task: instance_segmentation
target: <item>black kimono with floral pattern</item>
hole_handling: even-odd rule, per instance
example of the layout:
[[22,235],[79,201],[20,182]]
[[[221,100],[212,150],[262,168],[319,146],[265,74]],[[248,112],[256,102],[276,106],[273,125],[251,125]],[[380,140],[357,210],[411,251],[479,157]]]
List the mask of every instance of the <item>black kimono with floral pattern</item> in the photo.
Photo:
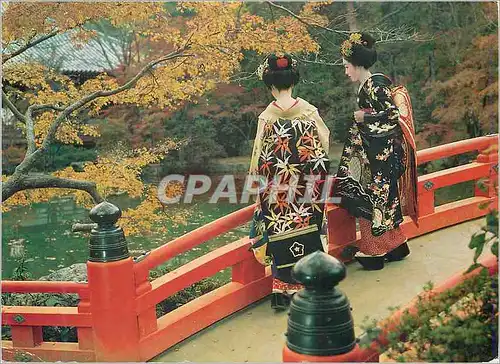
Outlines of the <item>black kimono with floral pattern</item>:
[[398,189],[398,178],[404,173],[404,150],[402,146],[402,132],[398,122],[399,112],[391,96],[391,82],[386,76],[379,74],[373,74],[361,87],[358,94],[358,106],[365,112],[363,121],[358,123],[353,120],[349,128],[349,135],[344,147],[335,184],[334,195],[341,198],[340,206],[346,209],[354,216],[364,218],[372,222],[372,234],[377,237],[389,230],[396,228],[403,220]]

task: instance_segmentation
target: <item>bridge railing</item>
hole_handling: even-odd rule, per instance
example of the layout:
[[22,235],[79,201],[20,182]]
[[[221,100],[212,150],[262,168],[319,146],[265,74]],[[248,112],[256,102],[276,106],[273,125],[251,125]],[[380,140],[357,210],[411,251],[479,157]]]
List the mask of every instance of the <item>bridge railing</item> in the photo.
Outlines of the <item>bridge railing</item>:
[[[423,150],[417,152],[417,165],[470,152],[479,152],[478,157],[470,163],[426,174],[418,177],[418,205],[419,223],[417,227],[410,218],[406,217],[401,226],[406,236],[410,238],[486,215],[489,210],[486,206],[497,206],[498,200],[495,186],[498,174],[498,134],[465,140]],[[336,227],[329,229],[329,253],[340,258],[345,248],[356,243],[360,238],[360,234],[356,232],[356,226],[355,219],[344,210],[331,205],[328,209],[328,221],[334,222]],[[475,187],[474,196],[447,203],[439,206],[435,205],[435,191],[441,188],[458,184],[469,181],[482,181],[482,187]]]
[[[2,307],[3,323],[13,328],[13,341],[3,341],[4,353],[15,350],[31,352],[45,360],[108,361],[146,361],[215,322],[264,297],[271,292],[271,271],[257,263],[249,249],[250,243],[247,237],[228,244],[188,263],[150,282],[148,278],[151,269],[184,252],[249,221],[254,207],[249,206],[178,238],[154,250],[136,263],[130,257],[119,262],[103,263],[88,262],[87,266],[89,281],[88,285],[77,285],[59,282],[44,286],[36,282],[2,282],[3,292],[53,292],[78,293],[81,299],[78,308],[46,307]],[[481,151],[475,162],[418,177],[420,223],[418,227],[408,220],[403,223],[403,229],[410,238],[438,229],[485,215],[488,211],[479,207],[487,202],[495,206],[498,202],[494,186],[498,169],[498,135],[462,141],[418,152],[418,164],[472,151]],[[182,289],[229,267],[233,270],[231,282],[188,303],[160,317],[156,317],[156,305]],[[328,208],[330,254],[339,257],[345,247],[359,240],[354,219],[334,205]],[[435,207],[434,193],[437,188],[477,179],[486,179],[485,189],[476,189],[475,196]],[[78,330],[78,343],[46,343],[41,340],[41,326],[76,326]],[[16,315],[21,315],[25,320],[16,319]]]
[[[24,306],[2,306],[2,325],[10,325],[12,341],[2,340],[2,351],[12,360],[21,361],[19,356],[24,352],[47,361],[71,360],[78,361],[96,361],[93,349],[92,328],[92,321],[89,306],[89,286],[85,283],[47,281],[2,281],[1,288],[3,293],[43,293],[78,294],[80,301],[78,307],[46,307]],[[77,327],[78,343],[44,342],[42,328],[46,326]]]
[[[252,205],[197,229],[153,251],[143,260],[135,264],[134,269],[136,283],[137,303],[136,308],[138,317],[140,337],[140,351],[142,360],[147,360],[198,331],[264,297],[271,293],[271,271],[258,263],[249,249],[250,243],[248,238],[239,239],[200,257],[150,282],[148,280],[149,271],[173,257],[241,225],[248,222],[253,214],[254,205]],[[225,268],[232,268],[232,281],[219,288],[189,302],[157,319],[155,315],[155,308],[157,304],[179,291],[203,279],[214,275]]]

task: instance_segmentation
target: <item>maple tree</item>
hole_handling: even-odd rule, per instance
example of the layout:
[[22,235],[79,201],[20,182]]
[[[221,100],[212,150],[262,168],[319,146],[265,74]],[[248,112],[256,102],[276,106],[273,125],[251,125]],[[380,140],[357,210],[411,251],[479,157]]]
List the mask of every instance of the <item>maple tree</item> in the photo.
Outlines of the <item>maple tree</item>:
[[[454,73],[449,79],[442,81],[437,81],[432,87],[427,99],[429,103],[434,102],[436,106],[431,115],[440,121],[436,124],[427,124],[419,136],[421,140],[433,135],[440,136],[442,143],[448,143],[460,138],[476,137],[480,135],[498,132],[497,118],[498,102],[498,77],[497,73],[498,63],[495,56],[498,52],[498,36],[494,34],[477,36],[464,56],[464,61],[458,64]],[[452,129],[456,133],[449,133]]]
[[[318,52],[318,44],[309,34],[306,24],[295,17],[287,15],[277,16],[270,21],[251,13],[245,3],[181,3],[169,8],[161,3],[21,3],[3,4],[3,78],[5,86],[2,91],[3,104],[15,117],[26,138],[27,148],[25,156],[11,176],[2,176],[2,206],[4,210],[16,205],[48,200],[53,197],[71,193],[79,203],[89,205],[99,202],[116,191],[126,191],[130,197],[143,197],[142,202],[136,209],[123,212],[129,232],[147,232],[159,217],[155,213],[162,207],[155,195],[154,187],[145,185],[140,178],[142,168],[165,157],[178,143],[171,140],[161,140],[155,147],[119,151],[113,150],[99,157],[95,163],[86,163],[83,172],[75,172],[71,167],[50,174],[37,172],[35,167],[53,143],[82,144],[82,136],[99,137],[99,128],[85,123],[80,116],[83,111],[95,116],[109,105],[123,104],[174,109],[187,102],[195,102],[197,97],[214,88],[217,84],[227,82],[239,68],[245,50],[261,54],[275,51],[288,52]],[[113,27],[124,28],[138,36],[147,38],[154,45],[151,49],[163,49],[163,54],[145,52],[121,79],[104,73],[79,85],[72,82],[70,78],[41,64],[15,62],[16,57],[60,33],[74,31],[74,43],[82,43],[98,34],[87,25],[104,20],[109,21]],[[306,4],[303,10],[305,16],[312,18],[311,6]],[[29,106],[23,108],[18,106],[18,99],[26,100]],[[320,22],[322,16],[316,16],[313,21]]]

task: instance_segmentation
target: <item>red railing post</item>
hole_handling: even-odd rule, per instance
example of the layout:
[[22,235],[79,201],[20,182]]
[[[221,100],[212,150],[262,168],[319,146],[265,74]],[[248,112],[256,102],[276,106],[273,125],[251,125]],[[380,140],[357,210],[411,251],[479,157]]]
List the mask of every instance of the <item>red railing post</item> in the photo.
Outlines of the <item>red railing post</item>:
[[[94,349],[93,338],[93,332],[92,328],[84,327],[77,328],[77,332],[79,348],[83,350],[88,350],[86,349],[92,350]],[[80,301],[78,305],[78,312],[85,313],[91,313],[90,307],[89,292],[85,291],[80,293],[79,294]]]
[[14,347],[31,348],[36,346],[42,343],[43,339],[42,328],[41,326],[11,326],[12,343]]
[[[143,311],[138,313],[138,317],[139,333],[140,337],[144,337],[156,331],[158,327],[157,323],[156,312],[156,307],[153,306]],[[149,275],[148,270],[142,270],[140,271],[134,270],[135,274],[136,294],[137,298],[143,294],[152,290],[152,286],[149,280]]]
[[355,338],[353,321],[348,298],[335,286],[346,277],[346,268],[339,260],[321,252],[316,252],[303,258],[294,266],[293,275],[296,280],[306,287],[294,295],[290,307],[287,332],[287,339],[282,352],[283,362],[358,362],[362,352]]
[[476,161],[479,163],[490,163],[490,172],[488,178],[484,182],[482,186],[475,185],[475,196],[493,197],[497,194],[498,168],[498,144],[494,144],[489,147],[481,152],[478,156]]
[[114,225],[121,215],[119,208],[107,202],[102,202],[90,211],[90,218],[99,225],[96,229],[92,229],[89,246],[90,255],[87,265],[89,290],[90,294],[90,310],[92,314],[93,338],[95,353],[95,359],[102,362],[117,361],[128,362],[141,361],[139,349],[139,328],[136,311],[136,290],[134,278],[133,261],[129,255],[126,241],[122,229]]
[[254,257],[250,257],[250,259],[246,259],[236,264],[232,268],[232,281],[244,284],[248,284],[261,278],[265,277],[266,273],[265,267],[257,261]]
[[435,212],[435,196],[432,184],[430,182],[428,185],[423,187],[423,191],[419,191],[418,196],[418,213],[419,217],[420,217],[432,214]]

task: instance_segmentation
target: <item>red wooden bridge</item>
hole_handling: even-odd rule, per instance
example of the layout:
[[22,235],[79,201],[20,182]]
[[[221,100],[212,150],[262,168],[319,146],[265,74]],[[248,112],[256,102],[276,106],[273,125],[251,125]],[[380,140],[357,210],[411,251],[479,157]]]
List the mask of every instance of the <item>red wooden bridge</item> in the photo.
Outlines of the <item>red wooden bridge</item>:
[[[177,269],[149,282],[149,272],[175,256],[248,222],[252,216],[253,206],[248,206],[172,241],[154,250],[142,260],[135,261],[131,258],[105,263],[87,262],[88,283],[24,281],[2,281],[2,291],[16,293],[77,293],[80,299],[79,307],[46,307],[2,306],[2,323],[11,327],[12,341],[2,341],[3,358],[14,361],[17,353],[26,352],[45,361],[147,361],[201,330],[270,294],[271,290],[271,271],[256,262],[249,249],[249,240],[245,238],[230,243],[188,263]],[[410,239],[427,233],[486,215],[491,208],[497,208],[498,198],[496,193],[498,170],[498,134],[457,142],[417,152],[419,164],[471,152],[480,152],[476,159],[467,164],[420,176],[418,184],[420,222],[418,228],[408,219],[403,224],[403,229]],[[155,306],[175,293],[205,278],[212,276],[224,268],[231,268],[232,274],[231,282],[194,300],[157,319]],[[344,248],[359,239],[354,219],[335,206],[330,206],[328,210],[329,228],[329,254],[339,257]],[[482,181],[482,187],[475,189],[474,196],[435,207],[435,193],[437,189],[468,181]],[[69,326],[77,328],[78,343],[43,342],[42,333],[43,326]]]

